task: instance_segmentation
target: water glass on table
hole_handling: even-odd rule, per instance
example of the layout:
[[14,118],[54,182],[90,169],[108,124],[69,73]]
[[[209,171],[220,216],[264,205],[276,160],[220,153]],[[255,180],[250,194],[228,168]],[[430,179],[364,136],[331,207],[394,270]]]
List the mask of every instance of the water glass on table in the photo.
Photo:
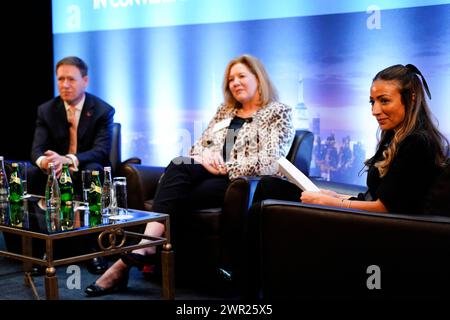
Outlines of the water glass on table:
[[114,211],[113,209],[114,214],[126,214],[128,209],[127,202],[127,186],[126,177],[114,177],[113,179],[114,193]]
[[26,198],[30,197],[30,196],[27,191],[27,173],[28,163],[25,161],[21,162],[18,162],[18,166],[20,178],[22,183],[23,191],[22,198]]
[[91,182],[91,171],[89,170],[83,170],[81,171],[82,189],[82,204],[76,209],[88,210],[89,208],[89,199],[88,199]]

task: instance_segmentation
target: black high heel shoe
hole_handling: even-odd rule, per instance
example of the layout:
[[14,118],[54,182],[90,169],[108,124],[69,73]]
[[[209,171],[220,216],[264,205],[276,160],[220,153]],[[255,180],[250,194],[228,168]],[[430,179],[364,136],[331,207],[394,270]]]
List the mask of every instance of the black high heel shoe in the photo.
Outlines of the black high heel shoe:
[[143,255],[141,254],[134,253],[130,252],[132,253],[123,253],[119,256],[125,264],[129,267],[136,267],[141,272],[144,267],[146,265],[156,264],[158,259],[158,254]]
[[85,289],[85,293],[90,297],[96,297],[106,295],[115,292],[123,291],[127,289],[129,277],[129,272],[127,271],[126,273],[116,284],[109,288],[103,288],[97,285],[95,282],[90,285]]

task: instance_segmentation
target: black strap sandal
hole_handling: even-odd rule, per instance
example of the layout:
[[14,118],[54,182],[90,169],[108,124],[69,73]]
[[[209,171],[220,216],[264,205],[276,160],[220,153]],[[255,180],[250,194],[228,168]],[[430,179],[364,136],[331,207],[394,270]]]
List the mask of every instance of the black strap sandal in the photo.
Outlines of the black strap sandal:
[[130,252],[131,253],[123,253],[119,256],[125,264],[129,267],[136,267],[139,271],[140,269],[141,272],[145,265],[149,265],[156,264],[158,260],[159,254],[144,255]]

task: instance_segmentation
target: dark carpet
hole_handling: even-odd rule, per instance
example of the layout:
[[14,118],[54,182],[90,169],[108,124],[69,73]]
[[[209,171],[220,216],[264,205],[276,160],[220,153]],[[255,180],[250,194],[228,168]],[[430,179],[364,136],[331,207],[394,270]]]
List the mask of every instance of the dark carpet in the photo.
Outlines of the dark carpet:
[[[60,300],[161,300],[162,291],[159,277],[152,279],[145,278],[142,273],[135,268],[131,269],[128,289],[125,291],[99,297],[91,298],[85,295],[84,290],[87,286],[95,281],[99,276],[89,273],[86,268],[83,262],[75,268],[75,272],[79,271],[79,280],[74,278],[74,269],[69,266],[63,266],[57,267],[57,274]],[[0,257],[0,300],[33,300],[35,299],[31,289],[24,284],[24,276],[21,262],[8,258]],[[189,284],[176,284],[175,295],[175,300],[230,300],[230,293],[223,290],[223,288],[196,288],[193,281]],[[44,276],[37,276],[34,280],[40,299],[45,299]],[[3,235],[0,232],[0,249],[5,250]],[[109,261],[110,265],[115,262],[112,259]]]

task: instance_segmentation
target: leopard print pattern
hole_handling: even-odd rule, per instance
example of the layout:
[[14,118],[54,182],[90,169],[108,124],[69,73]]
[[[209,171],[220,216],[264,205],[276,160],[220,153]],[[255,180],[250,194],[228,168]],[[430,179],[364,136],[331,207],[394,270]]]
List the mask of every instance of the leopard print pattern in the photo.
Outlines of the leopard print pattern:
[[[230,179],[245,175],[277,175],[282,176],[278,171],[278,167],[276,162],[278,158],[286,156],[292,143],[294,137],[295,131],[292,120],[292,109],[288,106],[278,102],[271,102],[257,111],[253,116],[251,122],[245,122],[237,134],[235,142],[231,150],[229,159],[226,163],[227,172]],[[235,116],[238,109],[221,104],[215,115],[203,133],[201,138],[191,147],[190,154],[192,156],[196,155],[200,156],[205,149],[216,152],[222,152],[223,147],[227,133],[228,125],[223,125],[229,122]]]

